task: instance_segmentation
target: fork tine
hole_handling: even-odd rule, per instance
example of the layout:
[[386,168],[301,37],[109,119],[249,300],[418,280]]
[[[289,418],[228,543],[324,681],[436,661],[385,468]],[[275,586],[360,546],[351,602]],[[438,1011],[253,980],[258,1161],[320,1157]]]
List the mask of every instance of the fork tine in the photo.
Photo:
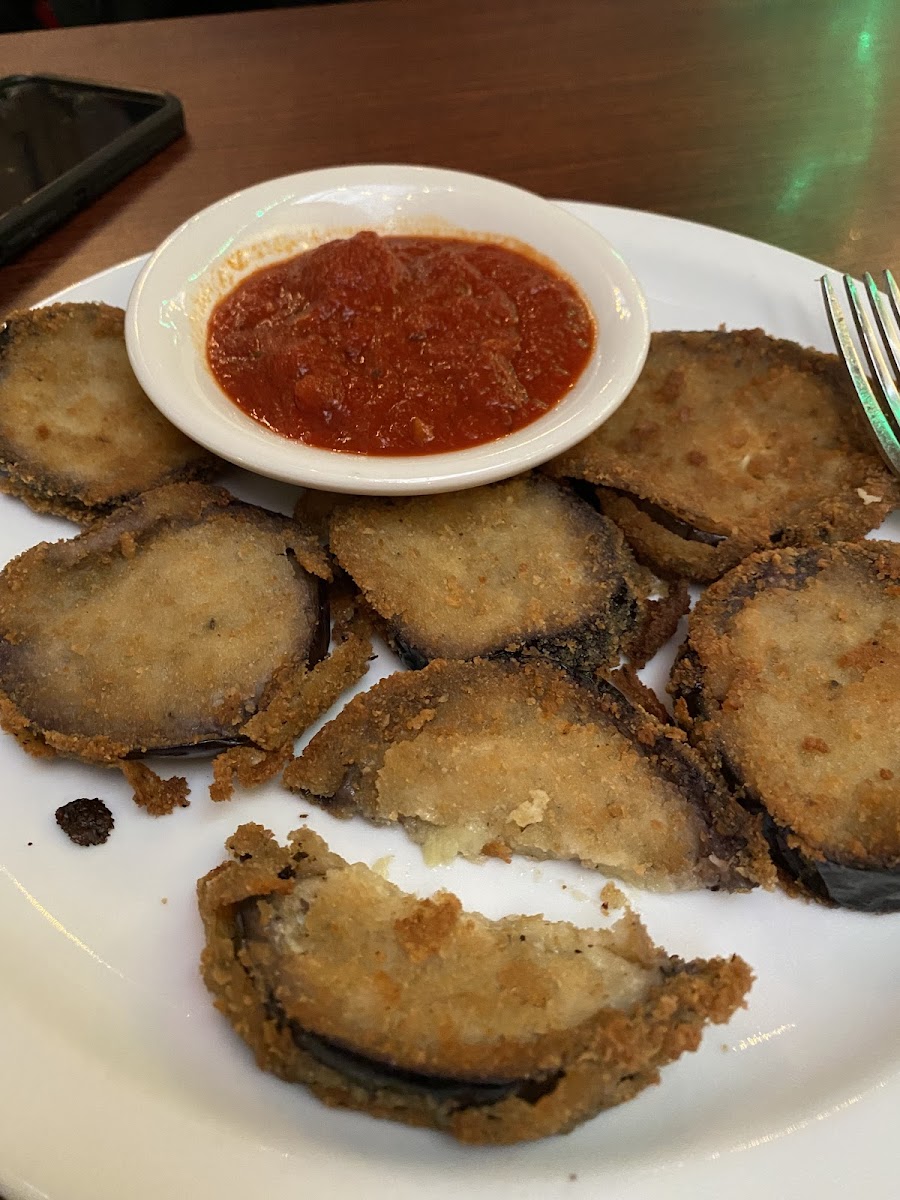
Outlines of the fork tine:
[[825,276],[821,282],[822,289],[829,321],[843,360],[849,372],[853,388],[882,456],[894,472],[900,476],[900,443],[870,384],[833,285],[829,277]]
[[[884,274],[893,313],[898,329],[900,329],[900,290],[890,269],[885,269]],[[900,371],[900,364],[898,364],[898,371]]]
[[884,271],[884,288],[878,288],[874,279],[866,270],[865,285],[869,290],[870,302],[875,308],[878,324],[893,370],[892,377],[895,389],[899,387],[896,381],[900,375],[900,329],[898,311],[900,300],[900,294],[893,275],[888,271]]
[[[890,412],[896,421],[900,415],[900,399],[884,354],[882,341],[864,304],[857,281],[848,275],[844,275],[844,282],[859,337],[871,370],[881,387],[883,398],[887,403]],[[871,275],[866,273],[866,286],[870,296],[878,290]],[[875,306],[873,310],[877,320],[880,312]],[[880,405],[884,410],[884,404],[879,396]]]
[[[884,296],[879,290],[871,274],[866,272],[864,280],[880,338],[875,336],[869,323],[865,340],[866,348],[872,352],[876,365],[875,369],[886,400],[896,424],[900,429],[900,393],[896,384],[895,372],[899,371],[897,342],[898,336],[893,325],[893,319]],[[887,349],[891,362],[890,367],[883,353],[883,348]]]

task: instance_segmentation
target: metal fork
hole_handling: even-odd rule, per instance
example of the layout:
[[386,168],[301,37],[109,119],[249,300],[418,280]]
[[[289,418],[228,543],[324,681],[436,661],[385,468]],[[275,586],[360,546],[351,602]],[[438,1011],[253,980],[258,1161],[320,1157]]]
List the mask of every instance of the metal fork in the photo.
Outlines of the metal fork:
[[871,371],[871,380],[864,368],[835,288],[828,276],[820,280],[827,313],[842,358],[848,370],[855,393],[883,458],[894,473],[900,476],[900,390],[897,385],[900,374],[900,291],[890,270],[884,271],[887,296],[879,290],[871,274],[864,274],[864,287],[869,303],[863,300],[863,287],[852,277],[844,274],[843,279],[856,328]]

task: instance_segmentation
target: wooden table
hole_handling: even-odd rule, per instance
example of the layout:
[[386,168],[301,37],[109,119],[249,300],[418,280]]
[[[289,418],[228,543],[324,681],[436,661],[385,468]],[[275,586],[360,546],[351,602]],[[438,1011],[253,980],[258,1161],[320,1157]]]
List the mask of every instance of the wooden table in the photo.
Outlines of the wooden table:
[[0,72],[45,71],[170,90],[183,100],[189,134],[0,273],[0,310],[32,302],[71,282],[150,248],[192,212],[229,192],[268,177],[336,163],[391,160],[453,167],[489,174],[545,194],[636,207],[707,222],[757,237],[844,269],[900,265],[900,193],[896,151],[900,126],[900,76],[892,61],[900,27],[900,6],[864,6],[845,0],[683,0],[678,6],[655,0],[375,0],[363,3],[0,36]]

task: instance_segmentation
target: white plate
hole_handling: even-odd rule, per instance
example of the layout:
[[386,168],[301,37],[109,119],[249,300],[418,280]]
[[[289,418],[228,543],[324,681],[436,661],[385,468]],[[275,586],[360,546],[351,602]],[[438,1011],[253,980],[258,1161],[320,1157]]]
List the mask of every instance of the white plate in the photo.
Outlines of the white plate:
[[[546,461],[583,439],[606,419],[629,393],[646,357],[649,334],[646,307],[635,277],[608,241],[593,228],[533,193],[481,176],[426,167],[368,164],[320,169],[267,181],[230,195],[189,218],[152,254],[131,295],[125,326],[129,357],[138,379],[154,403],[182,431],[229,462],[279,480],[330,491],[388,495],[457,490],[505,478]],[[521,243],[550,260],[575,284],[597,323],[598,338],[582,373],[561,400],[535,421],[496,440],[446,453],[398,456],[351,454],[322,449],[280,435],[242,412],[226,395],[209,369],[205,347],[209,317],[218,301],[255,270],[365,228],[384,233],[472,237]]]
[[[747,1010],[707,1033],[700,1051],[665,1069],[662,1084],[564,1137],[502,1150],[463,1148],[440,1136],[323,1108],[304,1091],[263,1074],[209,1003],[197,974],[200,933],[193,897],[194,880],[222,858],[222,842],[242,819],[261,820],[281,835],[299,823],[297,799],[274,787],[216,806],[205,797],[208,766],[191,766],[192,807],[154,821],[133,808],[118,773],[29,759],[7,736],[0,743],[0,1185],[8,1200],[40,1196],[55,1200],[196,1200],[327,1194],[341,1200],[364,1193],[374,1200],[593,1197],[615,1200],[679,1200],[726,1191],[731,1200],[756,1200],[761,1192],[835,1200],[851,1195],[885,1196],[897,1193],[892,1141],[900,1099],[900,916],[876,917],[823,909],[778,895],[653,897],[630,892],[653,935],[671,951],[688,956],[740,952],[758,974]],[[655,327],[763,326],[771,332],[828,346],[814,263],[732,235],[646,214],[567,204],[622,248],[645,286]],[[344,857],[372,860],[392,853],[391,876],[403,886],[429,891],[447,885],[484,912],[537,911],[587,924],[600,922],[597,875],[564,865],[464,863],[429,871],[403,835],[310,812],[309,821]],[[73,847],[53,824],[55,807],[80,795],[103,795],[116,812],[116,828],[106,847]],[[40,539],[72,533],[65,523],[33,515],[14,500],[0,496],[0,553],[4,559]],[[71,288],[67,297],[124,303],[139,266],[135,260]],[[236,473],[227,482],[246,497],[287,509],[292,489]],[[393,667],[384,654],[366,682]]]

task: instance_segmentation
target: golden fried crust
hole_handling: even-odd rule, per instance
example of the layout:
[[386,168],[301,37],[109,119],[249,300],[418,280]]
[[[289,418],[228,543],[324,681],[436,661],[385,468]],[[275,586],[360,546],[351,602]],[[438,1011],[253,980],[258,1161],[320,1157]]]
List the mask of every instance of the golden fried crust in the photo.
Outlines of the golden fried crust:
[[[310,668],[328,644],[321,588],[330,573],[324,553],[287,518],[236,501],[226,491],[191,482],[155,489],[96,522],[75,539],[35,546],[8,565],[0,576],[0,723],[31,751],[46,750],[113,765],[142,754],[236,745],[244,752],[232,773],[243,781],[257,781],[286,762],[293,738],[365,671],[370,644],[361,627],[339,627],[333,656]],[[151,811],[162,811],[166,791],[146,770],[130,772],[138,796]],[[230,791],[229,775],[219,772],[219,792]]]
[[653,596],[644,604],[642,619],[635,629],[623,637],[622,650],[632,668],[639,668],[647,664],[657,652],[676,632],[681,618],[687,614],[690,608],[690,594],[685,579],[657,579],[648,570],[640,586],[642,596]]
[[219,460],[186,437],[163,417],[141,390],[128,362],[123,333],[124,311],[101,304],[61,304],[12,314],[0,336],[0,488],[22,499],[36,510],[54,513],[84,524],[140,492],[166,483],[210,477],[220,466]]
[[[600,484],[599,499],[603,510],[620,524],[638,556],[660,572],[711,580],[754,551],[771,546],[858,538],[877,526],[900,501],[900,486],[882,463],[856,416],[845,372],[836,357],[768,336],[760,330],[654,333],[645,369],[628,399],[599,430],[544,468],[551,474]],[[687,536],[678,522],[712,538]]]
[[640,657],[652,654],[666,637],[666,623],[650,612],[648,597],[655,581],[633,559],[617,528],[589,505],[545,478],[525,476],[491,486],[443,495],[400,499],[365,499],[338,505],[331,514],[330,542],[333,553],[387,625],[387,637],[412,666],[420,666],[433,658],[467,658],[492,655],[542,655],[587,678],[595,669],[617,661],[619,651],[633,646]]
[[133,790],[133,798],[135,803],[153,816],[167,815],[179,807],[187,807],[189,790],[187,780],[183,777],[176,776],[166,779],[161,778],[144,763],[137,761],[122,761],[120,767],[122,774]]
[[658,1079],[659,1067],[698,1045],[704,1023],[726,1021],[743,1002],[753,977],[741,959],[683,962],[654,947],[637,918],[630,914],[609,931],[583,930],[533,917],[513,917],[494,922],[462,910],[457,899],[443,892],[426,901],[409,896],[361,865],[347,866],[313,833],[301,829],[284,849],[260,826],[242,826],[228,844],[234,859],[212,870],[197,886],[206,935],[201,971],[218,1007],[252,1048],[261,1068],[306,1085],[324,1102],[447,1132],[472,1143],[508,1143],[564,1132],[605,1107],[621,1102]]
[[900,868],[900,743],[894,733],[900,726],[900,547],[891,542],[865,541],[853,544],[771,551],[755,555],[707,590],[691,614],[688,637],[674,670],[670,688],[677,697],[676,712],[698,747],[715,764],[724,765],[740,783],[749,802],[761,804],[806,859],[856,864],[893,872]]
[[739,543],[734,537],[716,536],[714,545],[698,540],[680,536],[641,507],[641,501],[610,488],[597,487],[595,491],[596,502],[601,511],[621,529],[638,561],[686,580],[707,581],[715,579],[755,548],[749,543]]
[[235,747],[219,755],[214,762],[214,780],[209,795],[215,801],[231,799],[235,780],[246,788],[256,786],[273,778],[291,758],[294,741],[348,689],[366,674],[373,651],[372,642],[373,628],[368,612],[348,603],[348,598],[339,591],[331,599],[332,631],[332,647],[330,653],[310,671],[301,668],[289,685],[271,697],[269,704],[248,721],[242,732],[254,745]]
[[705,886],[738,890],[773,881],[773,872],[755,819],[746,814],[686,743],[680,731],[659,721],[602,680],[589,690],[549,664],[435,662],[419,672],[394,674],[351,701],[286,769],[282,780],[290,788],[341,816],[358,812],[377,823],[400,822],[431,863],[484,853],[507,859],[511,851],[539,858],[575,859],[645,887],[667,890]]

